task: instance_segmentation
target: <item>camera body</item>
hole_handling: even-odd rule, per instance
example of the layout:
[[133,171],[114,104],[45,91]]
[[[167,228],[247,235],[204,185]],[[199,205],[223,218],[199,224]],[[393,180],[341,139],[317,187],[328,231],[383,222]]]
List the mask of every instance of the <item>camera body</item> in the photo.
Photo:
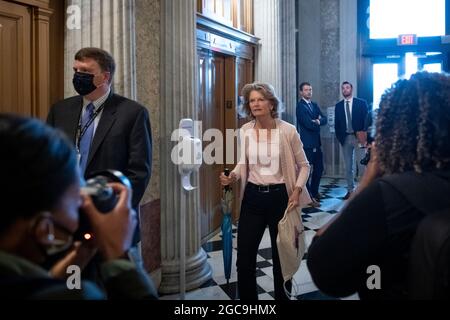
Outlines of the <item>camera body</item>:
[[[114,191],[108,184],[112,182],[119,183],[124,185],[131,189],[131,184],[128,178],[122,173],[116,170],[106,170],[102,171],[96,172],[89,177],[86,182],[81,188],[82,193],[90,196],[97,210],[102,213],[107,213],[113,210],[117,204],[118,198]],[[89,221],[85,214],[80,209],[79,216],[79,227],[75,235],[75,240],[86,240],[85,234],[91,234],[91,229]]]
[[372,149],[368,148],[365,155],[363,159],[360,160],[360,164],[363,165],[367,166],[368,162],[369,163],[371,155],[371,150]]

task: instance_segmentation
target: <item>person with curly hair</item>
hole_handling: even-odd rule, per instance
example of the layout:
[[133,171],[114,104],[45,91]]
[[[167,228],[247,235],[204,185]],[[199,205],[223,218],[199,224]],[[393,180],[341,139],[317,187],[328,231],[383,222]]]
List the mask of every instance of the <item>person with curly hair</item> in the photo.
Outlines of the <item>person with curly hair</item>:
[[[419,223],[426,217],[443,210],[450,209],[450,76],[445,74],[420,72],[415,74],[408,80],[399,80],[382,95],[376,123],[377,130],[368,167],[360,185],[348,203],[333,220],[317,232],[308,251],[308,266],[315,284],[326,294],[337,297],[343,297],[358,292],[361,299],[404,299],[411,298],[409,288],[410,248]],[[379,271],[380,277],[372,284],[370,277],[374,269]]]
[[[258,300],[256,273],[256,264],[258,248],[267,226],[269,227],[272,252],[275,300],[287,300],[276,241],[278,232],[278,222],[282,219],[285,209],[289,206],[296,207],[310,203],[311,199],[305,185],[309,175],[309,163],[304,153],[303,146],[296,128],[292,125],[279,119],[281,111],[281,103],[272,86],[264,83],[252,83],[244,86],[241,93],[244,98],[243,111],[252,120],[242,126],[240,132],[241,152],[239,162],[229,176],[220,175],[221,185],[226,186],[240,179],[241,185],[241,209],[238,227],[237,252],[238,297],[242,300]],[[286,281],[286,291],[291,292],[291,281]]]

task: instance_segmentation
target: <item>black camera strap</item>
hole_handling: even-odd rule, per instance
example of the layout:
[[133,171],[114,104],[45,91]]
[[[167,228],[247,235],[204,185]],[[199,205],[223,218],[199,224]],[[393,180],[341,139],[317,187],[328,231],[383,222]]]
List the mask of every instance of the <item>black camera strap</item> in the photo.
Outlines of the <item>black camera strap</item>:
[[77,127],[76,142],[77,152],[78,150],[79,153],[81,140],[87,130],[104,108],[106,101],[101,105],[101,106],[97,108],[91,117],[88,121],[82,128],[81,124],[81,118],[83,117],[80,117],[79,122]]

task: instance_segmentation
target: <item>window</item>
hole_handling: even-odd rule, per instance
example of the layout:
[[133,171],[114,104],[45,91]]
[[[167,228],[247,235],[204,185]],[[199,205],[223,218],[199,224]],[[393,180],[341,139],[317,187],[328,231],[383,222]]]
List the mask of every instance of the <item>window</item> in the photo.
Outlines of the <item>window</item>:
[[373,109],[378,109],[380,101],[381,101],[381,97],[385,90],[391,87],[393,83],[395,83],[398,79],[398,64],[394,63],[377,63],[373,65]]
[[423,68],[424,71],[432,72],[436,72],[438,73],[442,72],[442,63],[429,63],[424,65]]
[[445,35],[445,0],[370,0],[370,38],[375,39],[396,38],[401,34],[415,34],[419,37],[428,37]]

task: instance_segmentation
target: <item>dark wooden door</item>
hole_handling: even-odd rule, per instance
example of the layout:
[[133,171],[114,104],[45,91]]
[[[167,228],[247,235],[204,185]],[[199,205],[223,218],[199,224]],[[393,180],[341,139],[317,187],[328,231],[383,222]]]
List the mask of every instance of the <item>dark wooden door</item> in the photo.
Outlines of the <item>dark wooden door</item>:
[[34,114],[32,107],[32,92],[31,85],[32,81],[31,62],[31,14],[30,9],[25,6],[0,0],[0,112],[16,113],[29,116]]
[[[248,119],[239,119],[238,114],[239,95],[242,88],[246,83],[252,82],[253,76],[253,65],[252,61],[201,49],[198,53],[199,79],[199,98],[198,119],[202,121],[202,127],[203,135],[209,129],[216,129],[222,133],[221,147],[219,151],[221,159],[215,154],[215,160],[221,160],[220,163],[209,163],[205,161],[200,170],[201,230],[201,236],[204,240],[221,225],[222,217],[221,205],[222,191],[218,177],[225,167],[233,169],[237,161],[237,138],[227,140],[226,129],[237,129]],[[240,206],[239,197],[239,187],[237,183],[233,188],[234,194],[234,206],[232,214],[234,222],[238,219]],[[210,154],[208,147],[212,141],[203,141],[203,148],[206,156]],[[234,163],[226,163],[226,158],[233,158],[234,155]],[[229,156],[227,152],[233,154]]]
[[[237,128],[240,128],[244,124],[250,120],[245,117],[239,115],[239,109],[243,101],[242,101],[241,93],[242,89],[245,85],[254,81],[253,70],[253,63],[251,60],[240,58],[234,58],[235,67],[236,73],[234,78],[236,90],[235,98],[236,104],[234,110],[234,123],[230,119],[228,122],[228,127],[233,125]],[[239,219],[240,207],[240,203],[239,199],[240,193],[240,184],[236,184],[234,191],[234,197],[235,199],[234,204],[233,217],[233,221],[237,221]],[[236,158],[236,163],[238,160]]]
[[[224,101],[225,86],[224,79],[225,61],[224,57],[207,51],[199,50],[198,55],[199,79],[199,119],[202,123],[202,129],[203,133],[210,129],[217,129],[224,133]],[[220,173],[223,169],[223,165],[219,163],[208,164],[206,163],[200,168],[200,190],[201,224],[201,235],[203,239],[220,226],[222,217],[221,208],[222,191],[219,185],[219,178]],[[203,151],[211,142],[207,141],[203,141]]]

